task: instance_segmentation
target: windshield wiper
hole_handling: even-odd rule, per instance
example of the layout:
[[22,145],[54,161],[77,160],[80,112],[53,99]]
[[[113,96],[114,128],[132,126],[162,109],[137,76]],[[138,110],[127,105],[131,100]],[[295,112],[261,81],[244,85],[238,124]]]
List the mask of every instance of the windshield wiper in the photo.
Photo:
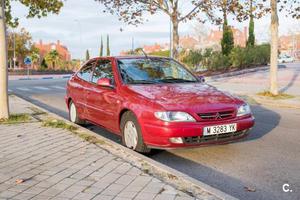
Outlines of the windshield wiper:
[[159,80],[162,82],[169,83],[177,83],[192,82],[197,82],[193,80],[182,79],[178,78],[170,78],[168,79],[163,79]]
[[128,83],[131,84],[154,84],[159,82],[152,80],[135,80]]

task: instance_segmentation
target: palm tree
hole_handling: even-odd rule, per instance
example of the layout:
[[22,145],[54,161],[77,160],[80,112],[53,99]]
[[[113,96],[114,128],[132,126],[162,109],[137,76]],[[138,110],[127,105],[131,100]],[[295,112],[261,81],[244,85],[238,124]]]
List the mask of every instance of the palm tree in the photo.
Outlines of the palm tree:
[[59,61],[60,57],[58,52],[56,51],[58,50],[53,50],[51,51],[47,54],[45,58],[46,62],[51,63],[52,65],[52,69],[53,69],[55,70],[57,62]]

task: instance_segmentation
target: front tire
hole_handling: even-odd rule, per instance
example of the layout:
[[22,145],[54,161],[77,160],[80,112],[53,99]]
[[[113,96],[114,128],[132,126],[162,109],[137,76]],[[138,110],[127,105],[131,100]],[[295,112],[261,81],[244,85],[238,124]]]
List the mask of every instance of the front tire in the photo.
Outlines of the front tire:
[[81,125],[85,124],[85,121],[80,118],[79,117],[76,106],[73,102],[74,101],[70,101],[69,106],[69,120],[72,122],[76,124]]
[[138,152],[143,153],[148,153],[152,150],[148,148],[144,142],[142,135],[141,129],[136,117],[135,116],[132,112],[128,111],[122,115],[121,122],[120,126],[121,126],[122,137],[122,141],[123,145]]

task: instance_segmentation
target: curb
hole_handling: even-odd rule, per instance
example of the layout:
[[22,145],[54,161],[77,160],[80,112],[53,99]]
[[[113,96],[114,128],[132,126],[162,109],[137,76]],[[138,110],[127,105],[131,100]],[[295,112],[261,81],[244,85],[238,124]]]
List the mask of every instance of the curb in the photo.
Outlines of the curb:
[[[198,199],[204,199],[211,200],[215,199],[230,200],[238,200],[234,197],[217,189],[210,186],[205,183],[195,179],[163,164],[149,158],[143,155],[133,151],[119,144],[78,125],[72,124],[77,127],[80,132],[87,133],[103,141],[103,144],[94,144],[106,150],[112,154],[123,159],[124,160],[139,168],[143,171],[173,186],[178,189],[195,197]],[[62,117],[57,115],[26,100],[14,94],[15,97],[27,102],[28,104],[41,110],[48,114],[48,116],[58,119],[70,124],[70,122]]]
[[[212,80],[216,80],[222,78],[230,77],[234,76],[241,75],[249,73],[252,73],[260,71],[265,71],[269,70],[269,66],[265,66],[263,67],[259,67],[248,69],[246,69],[238,71],[230,72],[218,75],[210,76],[206,77],[207,79]],[[278,65],[279,70],[280,69],[285,68],[287,67],[284,65]]]
[[59,76],[49,76],[41,77],[37,78],[37,77],[17,78],[13,78],[13,77],[10,79],[9,77],[9,80],[45,80],[56,79],[68,79],[73,75],[61,75]]
[[258,103],[262,105],[270,106],[274,107],[278,107],[294,109],[300,109],[300,100],[296,101],[296,98],[294,98],[290,100],[276,100],[268,99],[263,97],[259,97],[256,95],[247,95],[256,101]]

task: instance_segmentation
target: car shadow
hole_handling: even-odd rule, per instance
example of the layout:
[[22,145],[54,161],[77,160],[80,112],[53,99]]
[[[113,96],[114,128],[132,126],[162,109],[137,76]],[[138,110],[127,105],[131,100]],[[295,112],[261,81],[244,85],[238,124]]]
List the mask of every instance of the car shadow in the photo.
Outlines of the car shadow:
[[[256,119],[256,123],[254,127],[251,131],[249,137],[244,140],[227,145],[220,145],[208,147],[204,147],[189,149],[182,149],[170,151],[154,150],[147,156],[155,160],[179,171],[185,174],[231,195],[240,199],[278,199],[277,194],[273,194],[270,188],[258,188],[250,183],[245,182],[235,177],[230,176],[224,173],[216,167],[210,166],[188,157],[180,156],[175,153],[181,151],[190,152],[197,151],[198,156],[200,156],[206,152],[212,152],[217,149],[220,154],[224,154],[232,153],[232,160],[225,159],[221,161],[228,166],[228,162],[232,162],[234,159],[234,150],[237,150],[243,147],[232,148],[232,145],[239,144],[240,146],[249,141],[254,142],[272,131],[280,123],[281,115],[260,105],[252,105],[252,110]],[[108,131],[101,127],[99,127],[89,124],[84,127],[117,143],[121,143],[120,137]],[[21,97],[41,107],[65,118],[68,118],[68,114],[65,110],[61,110],[32,98],[23,96]],[[252,192],[246,191],[244,187],[256,187],[256,191]],[[218,157],[222,160],[222,155]],[[250,144],[246,143],[246,147]]]
[[251,105],[251,109],[255,118],[255,124],[248,136],[245,140],[242,140],[242,142],[251,140],[255,140],[260,138],[269,133],[276,127],[277,127],[281,119],[281,115],[278,113],[274,111],[260,105],[256,104],[257,105]]
[[[250,132],[248,138],[235,142],[229,144],[195,148],[187,149],[180,149],[167,151],[157,150],[152,151],[149,157],[168,166],[177,170],[194,178],[231,195],[239,199],[280,199],[277,194],[273,194],[272,189],[268,188],[257,188],[257,185],[251,185],[254,183],[248,183],[234,177],[228,175],[222,172],[222,167],[218,167],[211,165],[207,165],[201,162],[201,153],[209,159],[221,159],[221,161],[225,166],[232,165],[233,170],[240,168],[229,162],[238,163],[241,157],[235,157],[237,149],[245,147],[250,148],[249,145],[255,141],[261,142],[260,138],[264,137],[265,135],[270,134],[273,129],[277,127],[281,119],[281,115],[276,112],[259,105],[252,105],[251,107],[256,120],[255,126],[253,128]],[[255,188],[256,192],[250,192],[245,189],[245,187]],[[228,160],[228,154],[233,156]],[[195,154],[199,156],[194,157]]]

